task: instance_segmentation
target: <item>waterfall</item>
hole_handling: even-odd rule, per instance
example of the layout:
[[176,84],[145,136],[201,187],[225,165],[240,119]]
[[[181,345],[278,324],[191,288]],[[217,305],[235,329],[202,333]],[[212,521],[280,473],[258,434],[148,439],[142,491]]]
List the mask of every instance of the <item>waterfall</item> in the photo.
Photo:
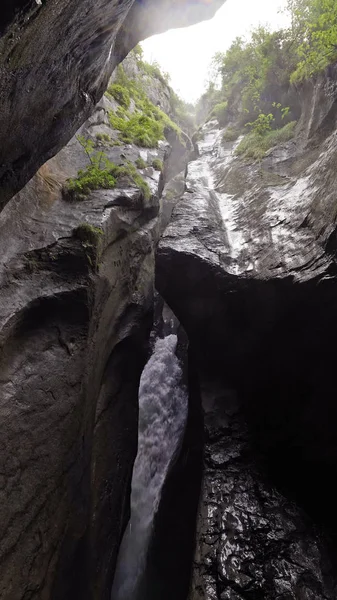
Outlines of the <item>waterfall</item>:
[[156,341],[153,353],[142,373],[139,391],[139,413],[138,452],[133,470],[131,500],[131,517],[121,545],[112,592],[111,600],[135,600],[137,596],[137,587],[146,564],[147,549],[150,541],[154,518],[160,502],[161,490],[168,472],[182,441],[187,416],[188,404],[187,394],[182,385],[182,371],[175,353],[177,342],[177,336],[172,334]]

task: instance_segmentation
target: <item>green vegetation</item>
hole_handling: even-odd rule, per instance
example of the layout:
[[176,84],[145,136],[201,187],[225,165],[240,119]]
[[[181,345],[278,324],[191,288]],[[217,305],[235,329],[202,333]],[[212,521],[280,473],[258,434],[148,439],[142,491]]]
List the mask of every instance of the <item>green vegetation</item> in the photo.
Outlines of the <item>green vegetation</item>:
[[85,200],[91,191],[99,189],[113,189],[120,179],[127,179],[129,184],[135,184],[142,192],[144,199],[149,199],[151,194],[149,186],[140,175],[136,167],[129,161],[123,165],[117,165],[111,162],[107,157],[104,152],[96,152],[92,140],[79,136],[78,140],[84,149],[89,159],[89,165],[84,169],[79,171],[77,177],[73,179],[68,179],[63,189],[64,196],[69,200]]
[[227,51],[223,53],[219,52],[213,57],[211,79],[207,90],[198,103],[197,112],[205,116],[216,117],[221,127],[230,124],[223,135],[223,142],[231,141],[243,133],[247,134],[237,149],[237,153],[252,159],[261,159],[270,148],[279,143],[290,139],[294,133],[295,122],[299,115],[299,107],[298,96],[292,84],[298,85],[304,80],[315,76],[337,60],[337,2],[333,0],[288,0],[287,11],[291,18],[291,24],[288,28],[271,32],[266,27],[260,26],[253,31],[248,39],[236,38]]
[[169,84],[170,77],[168,73],[162,73],[159,64],[155,61],[149,63],[143,60],[143,51],[139,43],[133,50],[132,53],[136,59],[138,64],[139,69],[146,75],[152,78],[156,78],[164,85],[168,86]]
[[73,230],[74,237],[80,240],[90,267],[96,270],[99,258],[98,245],[99,247],[99,241],[104,232],[101,228],[94,226],[84,222],[79,225],[78,227]]
[[248,159],[261,160],[265,155],[268,150],[277,145],[289,141],[294,135],[294,131],[296,123],[295,121],[289,123],[282,128],[275,130],[270,130],[261,134],[256,131],[253,131],[244,137],[236,149],[236,154]]
[[[126,74],[122,65],[118,65],[115,83],[109,88],[108,93],[111,93],[111,89],[118,90],[119,97],[128,99],[128,103],[119,100],[116,93],[114,98],[121,104],[116,111],[111,111],[109,115],[110,124],[112,128],[120,132],[119,137],[122,142],[127,143],[131,143],[143,147],[157,147],[159,140],[163,139],[171,131],[175,131],[184,144],[181,128],[167,115],[157,106],[154,105],[148,98],[143,83],[142,78],[129,79]],[[149,65],[142,60],[141,50],[134,50],[140,71],[149,76],[159,78],[157,71],[160,68],[156,65]],[[132,114],[127,109],[130,103],[130,99],[134,100],[135,110]],[[166,79],[163,83],[167,86]],[[179,98],[176,102],[179,104]]]
[[296,44],[296,66],[292,73],[290,78],[291,82],[300,81],[309,78],[323,70],[330,64],[337,59],[337,4],[335,0],[288,0],[288,10],[291,15],[292,27],[292,36]]
[[[253,30],[249,39],[237,38],[225,53],[218,52],[213,58],[212,64],[211,81],[207,90],[199,101],[197,109],[199,112],[206,109],[219,120],[220,126],[239,117],[242,127],[247,123],[255,123],[257,127],[267,125],[267,118],[272,129],[281,127],[295,118],[297,109],[295,95],[289,84],[299,82],[318,74],[337,59],[337,4],[335,0],[288,0],[287,11],[291,18],[291,24],[289,28],[272,32],[261,26]],[[255,121],[263,114],[259,123]]]
[[135,162],[136,167],[139,169],[145,169],[147,166],[147,164],[140,156]]
[[233,127],[227,127],[222,136],[222,142],[224,143],[236,141],[240,134],[240,131],[237,129]]
[[111,138],[108,134],[102,133],[98,133],[97,135],[96,133],[96,138],[98,141],[107,142],[111,142]]
[[114,129],[120,131],[120,138],[123,142],[137,145],[141,147],[156,147],[160,139],[163,139],[164,135],[164,126],[163,122],[158,121],[150,116],[141,112],[136,112],[132,114],[126,113],[122,116],[119,116],[115,113],[111,111],[109,115],[110,126]]
[[155,158],[152,162],[152,166],[155,170],[160,171],[164,170],[163,169],[163,163],[159,158]]
[[228,118],[227,113],[228,102],[224,100],[224,102],[216,104],[212,110],[209,116],[209,119],[213,117],[217,119],[220,126],[221,127],[225,125]]
[[121,85],[116,83],[114,83],[108,87],[107,94],[111,96],[122,106],[126,109],[128,109],[130,105],[130,95],[127,89]]
[[87,169],[78,171],[77,178],[67,180],[64,191],[68,200],[85,200],[92,190],[103,189],[111,189],[115,187],[116,183],[116,179],[106,164],[106,168],[98,167],[94,165],[88,165]]
[[94,226],[87,223],[81,223],[78,227],[73,230],[73,235],[77,238],[81,240],[82,242],[87,243],[93,246],[97,245],[100,238],[103,234],[103,230],[100,228]]
[[255,121],[246,123],[246,127],[250,127],[253,133],[262,136],[270,131],[271,131],[273,122],[276,121],[272,113],[266,114],[260,113]]

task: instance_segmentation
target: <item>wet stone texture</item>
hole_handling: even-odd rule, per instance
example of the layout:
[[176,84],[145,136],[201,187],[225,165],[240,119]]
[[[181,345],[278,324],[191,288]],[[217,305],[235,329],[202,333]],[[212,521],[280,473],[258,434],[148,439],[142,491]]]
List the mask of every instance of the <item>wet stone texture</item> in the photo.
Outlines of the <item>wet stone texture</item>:
[[[160,241],[156,261],[156,286],[185,328],[200,365],[210,374],[223,377],[225,384],[236,390],[244,405],[257,448],[263,454],[269,475],[316,519],[326,524],[331,532],[337,533],[336,503],[337,445],[335,426],[337,418],[335,367],[335,341],[337,337],[336,232],[336,175],[337,141],[335,124],[327,106],[330,128],[322,129],[318,117],[315,122],[315,138],[309,137],[303,124],[299,123],[294,139],[271,150],[262,161],[253,163],[241,159],[234,153],[238,142],[222,144],[222,133],[212,120],[203,127],[203,139],[198,142],[198,157],[187,165],[184,191],[174,206],[171,219]],[[322,95],[317,90],[312,102],[313,114],[317,103],[322,107]]]
[[332,567],[328,557],[329,549],[321,534],[295,504],[285,498],[269,484],[255,461],[246,424],[233,392],[214,385],[203,385],[202,395],[205,413],[205,431],[204,474],[197,528],[197,546],[189,600],[332,600],[336,598],[337,589]]
[[79,127],[93,111],[107,86],[110,75],[115,67],[140,40],[171,28],[187,26],[212,17],[225,0],[213,0],[206,2],[159,0],[80,0],[76,2],[67,0],[54,0],[39,2],[35,0],[5,0],[1,8],[0,23],[0,93],[1,112],[0,117],[0,205],[1,209],[13,195],[22,188],[44,162],[59,151],[71,138]]

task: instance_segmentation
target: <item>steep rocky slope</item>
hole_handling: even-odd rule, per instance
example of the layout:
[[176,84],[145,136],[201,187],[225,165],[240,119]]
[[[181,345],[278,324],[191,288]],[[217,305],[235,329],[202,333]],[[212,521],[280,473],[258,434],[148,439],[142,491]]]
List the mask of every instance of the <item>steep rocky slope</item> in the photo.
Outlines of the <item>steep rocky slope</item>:
[[115,67],[140,40],[152,34],[174,27],[186,26],[212,16],[225,0],[206,0],[175,2],[168,0],[82,0],[78,1],[60,0],[37,1],[33,0],[6,0],[0,18],[0,98],[2,108],[0,118],[0,208],[33,176],[39,167],[65,145],[94,109],[106,88],[110,75]]
[[[134,69],[132,83],[141,95],[140,106],[131,97],[128,109],[113,98],[113,86],[97,106],[95,112],[60,153],[45,164],[23,190],[10,201],[0,215],[1,277],[0,308],[1,330],[1,454],[1,498],[0,597],[6,600],[34,598],[62,600],[108,599],[119,543],[128,517],[131,474],[137,446],[138,394],[139,379],[147,354],[152,317],[154,276],[154,254],[159,232],[159,194],[167,166],[174,171],[174,147],[180,157],[189,155],[190,142],[164,114],[167,135],[173,137],[173,147],[164,138],[154,142],[142,138],[147,147],[123,141],[126,127],[140,119],[149,132],[161,137],[150,118],[142,110],[159,110],[147,98],[138,81],[137,62],[131,57],[125,65],[124,80],[131,63]],[[116,177],[106,190],[95,185],[94,177],[106,177],[112,167]],[[168,93],[164,84],[153,81],[153,100]],[[124,132],[111,126],[112,122],[124,127]],[[89,181],[95,189],[87,189],[83,183]]]
[[[205,379],[221,378],[214,408],[206,393],[205,408],[212,431],[206,430],[205,471],[197,538],[196,570],[190,598],[265,598],[336,597],[335,579],[325,579],[325,568],[329,569],[329,540],[319,541],[310,523],[270,486],[270,481],[299,504],[335,537],[337,531],[335,478],[337,473],[336,414],[334,364],[334,348],[337,331],[335,308],[337,298],[335,249],[336,209],[335,185],[336,139],[336,94],[332,69],[328,73],[302,89],[302,114],[294,139],[273,148],[260,161],[247,161],[237,156],[235,150],[241,139],[228,143],[214,120],[205,125],[197,144],[199,156],[187,166],[184,194],[176,201],[171,220],[160,243],[157,256],[157,287],[185,327]],[[225,400],[234,395],[238,399],[242,418],[229,411]],[[280,538],[272,541],[276,526],[275,517]]]

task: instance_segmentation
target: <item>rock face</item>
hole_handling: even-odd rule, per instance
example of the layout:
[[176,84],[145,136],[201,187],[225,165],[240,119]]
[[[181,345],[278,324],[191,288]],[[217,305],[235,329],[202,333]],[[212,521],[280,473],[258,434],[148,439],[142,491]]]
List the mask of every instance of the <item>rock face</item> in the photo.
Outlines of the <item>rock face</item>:
[[[335,164],[337,151],[333,94],[322,103],[327,83],[322,81],[312,88],[314,94],[307,98],[294,140],[270,151],[260,163],[247,163],[234,155],[237,142],[221,144],[222,134],[211,121],[204,129],[204,139],[198,143],[199,157],[188,165],[184,192],[173,211],[172,218],[160,243],[157,256],[157,287],[185,328],[201,368],[211,377],[221,377],[223,389],[233,389],[243,405],[242,410],[248,424],[254,452],[260,455],[263,477],[273,480],[283,492],[294,499],[334,535],[337,531],[335,478],[337,474],[337,448],[334,425],[337,414],[334,374],[334,343],[337,333],[335,310],[337,298],[335,248]],[[233,474],[232,451],[245,454],[244,433],[230,443],[229,434],[221,429],[218,439],[210,441],[206,448],[205,479],[202,496],[202,515],[198,527],[198,570],[209,577],[203,585],[196,570],[192,597],[220,598],[301,598],[301,592],[296,587],[305,569],[303,565],[291,584],[289,594],[272,587],[273,569],[246,583],[266,594],[256,595],[241,591],[246,584],[235,580],[228,591],[227,557],[224,539],[218,537],[220,521],[229,528],[228,506],[239,496],[231,496],[227,477],[237,480],[239,488],[261,506],[260,492],[246,485],[246,474],[253,469],[248,461]],[[302,516],[284,516],[283,499],[279,495],[277,502],[286,548],[289,531],[301,531],[304,521]],[[310,555],[306,541],[300,552],[310,564],[309,572],[315,573],[318,559]],[[324,597],[324,576],[320,573],[320,588],[313,587],[312,597]],[[268,530],[274,528],[272,515],[261,538],[268,548]],[[214,551],[205,552],[213,533],[216,539]],[[220,468],[212,460],[215,449],[219,450]],[[245,542],[244,532],[236,542],[240,549]],[[312,531],[307,530],[303,539],[314,540]],[[266,517],[259,509],[258,520]],[[336,597],[331,590],[326,597]],[[260,558],[254,554],[257,567]],[[240,529],[240,515],[236,530]]]
[[[120,541],[128,518],[131,474],[137,447],[138,390],[140,374],[147,358],[149,333],[151,328],[154,284],[154,254],[158,238],[159,190],[162,185],[162,174],[152,166],[153,159],[164,161],[172,149],[166,141],[160,141],[157,147],[143,148],[120,142],[119,132],[110,128],[109,113],[120,108],[111,96],[104,96],[93,114],[62,151],[44,165],[26,187],[10,201],[0,215],[1,281],[0,304],[1,358],[0,404],[1,420],[1,498],[0,599],[15,600],[32,598],[60,600],[108,600]],[[70,201],[61,193],[67,178],[76,178],[78,171],[87,169],[90,162],[84,139],[93,141],[94,151],[90,154],[120,165],[133,165],[142,158],[144,168],[136,170],[151,191],[147,197],[129,177],[122,178],[114,189],[95,190],[82,200]]]
[[[129,485],[136,449],[138,382],[146,356],[146,347],[150,324],[156,221],[140,210],[113,206],[108,209],[100,192],[80,204],[67,204],[53,194],[44,178],[37,193],[34,180],[6,209],[1,216],[2,243],[6,260],[2,267],[1,315],[2,337],[1,366],[1,470],[2,478],[1,527],[1,598],[12,600],[27,598],[109,598],[109,589],[120,538],[128,515]],[[84,227],[83,221],[103,231],[94,233]],[[14,221],[17,228],[17,238],[12,236]]]
[[36,172],[39,167],[69,141],[79,127],[93,111],[107,86],[109,78],[114,68],[141,39],[160,31],[174,27],[185,26],[212,16],[224,0],[208,1],[204,0],[179,2],[179,6],[169,0],[82,0],[75,2],[52,0],[48,2],[32,0],[6,0],[0,20],[0,101],[2,108],[0,118],[0,209]]
[[202,397],[205,416],[205,431],[204,472],[201,503],[199,508],[197,544],[193,579],[189,599],[236,600],[248,597],[255,600],[294,599],[305,598],[319,600],[336,598],[336,579],[329,556],[329,548],[319,532],[295,504],[284,498],[270,485],[256,463],[248,429],[235,393],[212,381],[202,383]]

